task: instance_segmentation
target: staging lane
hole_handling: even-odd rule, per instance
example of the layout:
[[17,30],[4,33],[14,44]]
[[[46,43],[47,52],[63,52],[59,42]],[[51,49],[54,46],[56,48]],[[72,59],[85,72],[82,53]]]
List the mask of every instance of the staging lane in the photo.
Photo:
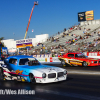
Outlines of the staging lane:
[[[1,82],[0,80],[0,88],[3,89],[10,89],[15,90],[13,89],[17,90],[20,89],[35,90],[35,95],[9,95],[11,96],[6,95],[2,96],[1,94],[0,99],[8,100],[9,99],[13,99],[18,100],[19,97],[19,100],[21,99],[26,100],[28,99],[33,100],[33,99],[36,100],[59,100],[63,99],[74,100],[100,100],[100,83],[99,85],[100,81],[100,76],[98,75],[92,75],[74,74],[70,73],[69,72],[67,81],[60,82],[56,83],[44,84],[36,84],[34,85],[29,83],[25,83],[13,81],[9,81]],[[68,67],[65,69],[72,69],[72,67]],[[78,69],[80,68],[74,67]],[[86,70],[85,68],[84,70]]]

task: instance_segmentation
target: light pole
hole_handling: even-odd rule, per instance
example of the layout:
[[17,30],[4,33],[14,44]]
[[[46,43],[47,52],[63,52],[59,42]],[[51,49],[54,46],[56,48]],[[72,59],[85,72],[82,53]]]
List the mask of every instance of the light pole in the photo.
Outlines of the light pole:
[[13,33],[14,37],[12,38],[15,38],[15,33]]

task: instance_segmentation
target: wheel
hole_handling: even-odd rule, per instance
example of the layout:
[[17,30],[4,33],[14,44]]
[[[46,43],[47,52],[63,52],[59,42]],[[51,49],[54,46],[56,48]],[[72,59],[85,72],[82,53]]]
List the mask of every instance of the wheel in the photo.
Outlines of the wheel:
[[36,81],[35,78],[33,74],[29,74],[30,79],[30,83],[34,83],[35,85]]
[[64,60],[61,60],[61,64],[62,66],[66,66],[66,64]]
[[87,67],[88,63],[87,65],[87,62],[84,61],[82,64],[82,66]]
[[4,80],[4,77],[3,70],[4,69],[0,68],[0,80]]

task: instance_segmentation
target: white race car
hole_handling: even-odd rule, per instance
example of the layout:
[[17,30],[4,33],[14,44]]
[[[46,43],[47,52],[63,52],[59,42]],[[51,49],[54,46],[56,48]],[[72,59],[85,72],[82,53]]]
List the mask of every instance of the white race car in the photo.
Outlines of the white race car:
[[17,55],[19,56],[11,56],[7,58],[4,60],[4,64],[1,64],[0,71],[0,79],[7,80],[14,80],[26,82],[37,83],[48,83],[62,81],[67,79],[67,70],[63,68],[55,67],[53,66],[43,65],[35,58],[31,56],[21,55]]

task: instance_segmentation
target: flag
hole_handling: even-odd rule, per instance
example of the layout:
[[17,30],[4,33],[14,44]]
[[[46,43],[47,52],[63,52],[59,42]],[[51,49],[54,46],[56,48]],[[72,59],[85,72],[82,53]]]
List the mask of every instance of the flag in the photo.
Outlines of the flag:
[[34,32],[34,29],[32,29],[32,32]]

